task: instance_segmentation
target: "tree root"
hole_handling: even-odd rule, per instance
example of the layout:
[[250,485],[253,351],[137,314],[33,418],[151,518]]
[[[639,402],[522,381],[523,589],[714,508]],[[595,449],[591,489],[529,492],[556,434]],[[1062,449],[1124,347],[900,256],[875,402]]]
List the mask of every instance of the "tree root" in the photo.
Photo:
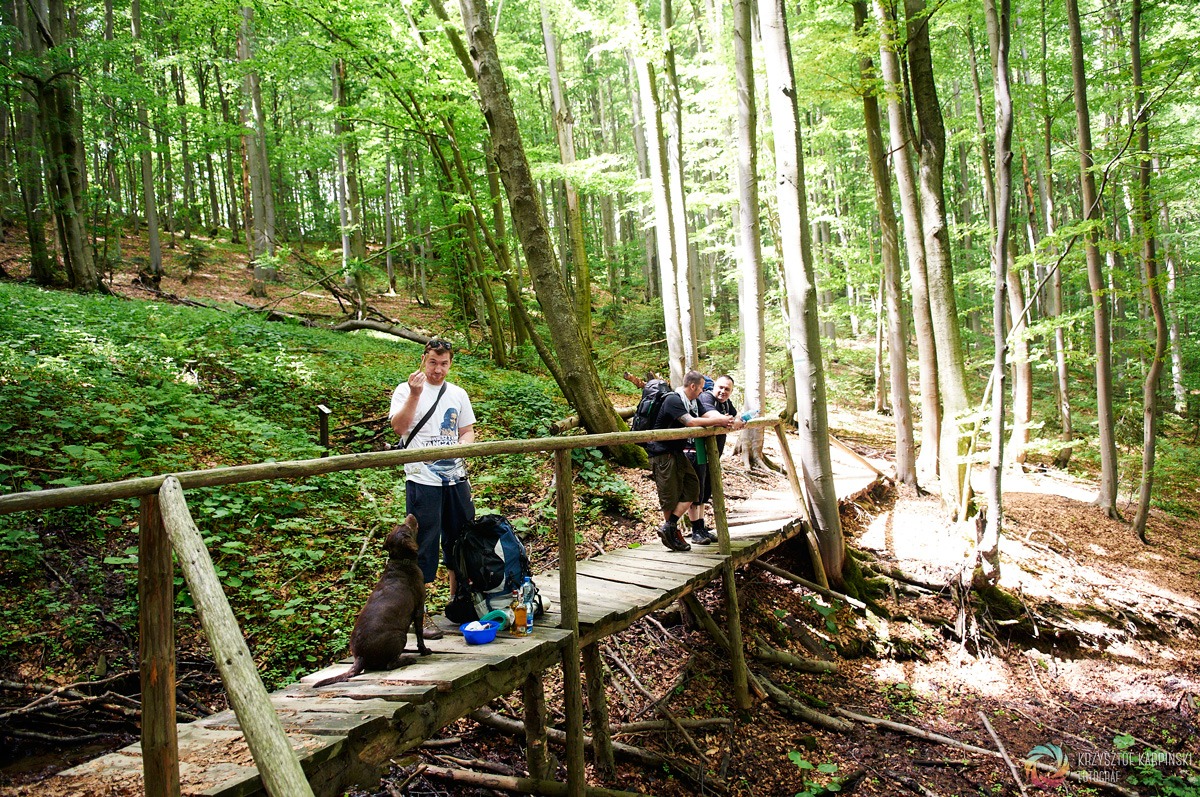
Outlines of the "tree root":
[[853,723],[827,715],[810,708],[786,694],[783,690],[766,677],[759,675],[758,679],[774,702],[787,713],[809,724],[827,730],[840,733],[850,732],[854,727]]

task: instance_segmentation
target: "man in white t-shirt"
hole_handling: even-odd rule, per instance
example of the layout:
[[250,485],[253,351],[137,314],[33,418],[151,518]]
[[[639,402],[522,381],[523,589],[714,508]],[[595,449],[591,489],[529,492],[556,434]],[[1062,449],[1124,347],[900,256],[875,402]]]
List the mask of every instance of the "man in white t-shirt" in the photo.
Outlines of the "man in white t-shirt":
[[[460,387],[445,380],[453,360],[453,347],[449,342],[436,338],[426,344],[420,369],[398,385],[392,396],[389,415],[392,428],[409,449],[473,443],[475,417],[468,394]],[[449,567],[449,553],[461,530],[474,519],[474,508],[464,460],[460,458],[431,459],[427,461],[406,464],[406,511],[416,516],[418,523],[418,562],[427,585],[436,579],[439,550]],[[426,639],[442,637],[441,630],[426,627],[423,632]],[[454,594],[457,578],[450,570],[450,592]]]

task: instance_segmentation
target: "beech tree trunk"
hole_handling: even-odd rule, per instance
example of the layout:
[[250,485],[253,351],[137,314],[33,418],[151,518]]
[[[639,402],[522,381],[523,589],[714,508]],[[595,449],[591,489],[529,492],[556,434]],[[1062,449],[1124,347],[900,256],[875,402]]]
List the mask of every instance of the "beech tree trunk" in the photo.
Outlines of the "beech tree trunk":
[[1139,160],[1138,165],[1139,187],[1137,206],[1142,238],[1142,262],[1146,287],[1155,323],[1155,344],[1154,355],[1143,386],[1143,459],[1139,500],[1133,523],[1134,531],[1143,542],[1147,542],[1146,529],[1153,487],[1156,451],[1157,393],[1168,343],[1167,322],[1159,285],[1155,235],[1153,231],[1154,213],[1151,191],[1152,164],[1150,153],[1149,115],[1143,86],[1141,46],[1142,0],[1132,0],[1131,32],[1130,37],[1131,63],[1137,115]]
[[[496,159],[508,198],[515,231],[520,239],[536,294],[544,312],[566,387],[567,398],[577,410],[583,423],[593,433],[612,432],[626,428],[606,398],[607,394],[579,329],[565,285],[557,268],[554,250],[521,138],[483,0],[460,0],[460,6],[478,87],[481,106],[490,131]],[[645,451],[636,445],[614,447],[613,454],[624,464],[645,463]]]
[[[1117,458],[1115,440],[1111,351],[1111,333],[1105,276],[1095,226],[1090,226],[1084,236],[1088,278],[1093,308],[1097,413],[1101,467],[1099,491],[1094,503],[1110,517],[1117,518]],[[1098,223],[1102,217],[1093,168],[1090,114],[1087,103],[1087,87],[1078,0],[1066,0],[1070,43],[1076,120],[1077,143],[1080,155],[1080,180],[1084,221]]]
[[967,427],[970,408],[967,392],[964,357],[956,303],[944,198],[943,174],[945,157],[945,131],[934,79],[925,0],[905,0],[908,35],[909,72],[919,129],[918,146],[921,205],[931,316],[936,347],[941,407],[940,473],[943,500],[952,517],[963,519],[971,512],[971,490],[966,457],[971,434]]
[[[757,116],[752,45],[752,0],[733,0],[733,27],[734,65],[737,99],[737,166],[736,170],[737,214],[738,300],[741,335],[741,364],[744,372],[743,409],[763,410],[766,393],[764,364],[766,357],[764,312],[765,283],[762,264],[757,161]],[[740,432],[738,442],[739,452],[747,468],[763,467],[764,429],[754,428]]]
[[901,206],[912,297],[914,330],[917,347],[921,393],[921,442],[915,468],[920,477],[935,476],[938,472],[941,425],[941,411],[938,378],[938,358],[930,309],[924,238],[916,177],[913,170],[911,132],[901,101],[904,91],[895,33],[896,22],[890,14],[884,0],[874,0],[874,10],[881,34],[880,53],[881,71],[886,89],[891,153]]
[[[895,471],[898,481],[914,487],[917,483],[916,457],[908,380],[907,351],[907,320],[903,302],[898,229],[894,208],[887,159],[888,155],[882,139],[879,105],[875,94],[863,93],[864,121],[875,199],[881,230],[882,291],[880,313],[887,309],[887,332],[890,379],[895,427],[896,451]],[[866,0],[854,0],[855,30],[861,30],[867,19]],[[864,57],[859,61],[864,81],[869,85],[875,81],[874,65],[870,58]],[[902,157],[902,150],[894,157]]]
[[784,0],[763,0],[758,4],[775,142],[776,180],[782,261],[787,284],[788,313],[790,324],[789,347],[794,362],[802,474],[809,487],[810,515],[815,525],[828,583],[842,586],[845,549],[829,449],[825,380],[823,367],[816,286],[807,213],[803,153],[794,75]]

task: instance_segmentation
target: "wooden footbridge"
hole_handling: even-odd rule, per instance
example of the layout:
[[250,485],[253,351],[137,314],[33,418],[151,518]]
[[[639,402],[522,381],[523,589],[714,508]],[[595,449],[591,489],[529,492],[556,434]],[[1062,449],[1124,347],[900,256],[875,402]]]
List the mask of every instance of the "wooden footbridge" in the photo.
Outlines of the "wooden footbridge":
[[[736,696],[744,708],[751,705],[732,573],[793,536],[801,536],[820,560],[805,514],[803,492],[780,421],[759,418],[750,427],[775,428],[792,489],[759,491],[727,513],[713,431],[674,430],[477,443],[446,448],[442,456],[484,456],[492,454],[549,451],[555,455],[560,570],[537,575],[540,589],[554,604],[531,638],[500,637],[486,646],[467,646],[455,627],[445,625],[446,637],[429,644],[434,652],[394,671],[366,673],[336,686],[315,690],[309,684],[347,668],[349,660],[269,695],[264,689],[186,503],[183,489],[374,467],[393,467],[420,458],[418,451],[389,451],[182,473],[107,484],[0,496],[0,514],[141,496],[139,567],[143,718],[141,743],[85,763],[16,794],[58,795],[249,795],[264,792],[280,797],[342,794],[351,784],[375,784],[392,759],[435,735],[440,729],[502,695],[521,689],[531,778],[551,778],[542,672],[560,664],[563,668],[568,778],[562,793],[585,794],[583,689],[588,689],[592,753],[599,765],[611,771],[612,755],[598,642],[680,598],[702,613],[690,593],[721,578],[730,619],[723,631],[705,614],[701,619],[729,651]],[[682,553],[666,551],[657,540],[639,547],[615,550],[576,562],[570,449],[686,436],[707,437],[719,544]],[[233,709],[190,723],[176,725],[172,549],[184,573]],[[839,444],[832,449],[839,500],[859,495],[884,476],[874,466]]]

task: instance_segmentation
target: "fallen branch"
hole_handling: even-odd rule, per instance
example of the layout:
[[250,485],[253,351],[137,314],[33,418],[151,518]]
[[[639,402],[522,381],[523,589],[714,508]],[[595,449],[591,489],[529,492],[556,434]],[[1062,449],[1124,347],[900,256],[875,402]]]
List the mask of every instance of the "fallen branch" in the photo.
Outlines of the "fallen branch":
[[838,600],[860,610],[867,610],[867,605],[859,600],[827,588],[822,587],[816,583],[760,560],[756,560],[752,564],[773,574],[804,587],[830,600]]
[[[703,791],[707,790],[719,794],[725,794],[724,790],[713,784],[704,777],[704,771],[678,759],[669,758],[653,751],[619,742],[612,741],[613,753],[626,759],[651,768],[657,769],[665,766]],[[485,707],[472,712],[468,715],[477,722],[508,734],[523,737],[526,733],[524,722],[504,716]],[[547,739],[562,745],[566,745],[566,734],[563,730],[547,727]],[[584,746],[589,746],[593,743],[590,735],[584,735]]]
[[[723,631],[702,604],[698,600],[693,593],[688,593],[681,598],[684,604],[701,623],[712,639],[728,654],[732,653],[731,645]],[[768,695],[753,673],[748,673],[748,685],[759,699],[765,699]]]
[[480,759],[467,759],[453,756],[432,754],[434,758],[443,763],[471,770],[480,770],[494,774],[509,777],[514,777],[518,775],[517,771],[512,767],[502,764]]
[[[660,731],[666,731],[674,729],[675,725],[667,721],[640,721],[614,724],[610,726],[610,734],[629,734]],[[724,718],[685,719],[680,718],[675,721],[685,727],[694,729],[717,728],[726,728],[733,724],[733,720]]]
[[[906,724],[860,714],[836,706],[832,711],[846,718],[865,724],[884,728],[929,741],[950,746],[980,755],[998,759],[1003,758],[998,752],[966,743],[949,737],[934,733]],[[1108,790],[1126,797],[1138,797],[1135,792],[1118,785],[1075,772],[1068,772],[1065,778],[1100,789]],[[1043,771],[1054,773],[1058,769],[1047,764],[1036,762],[1032,765]]]
[[1017,785],[1022,797],[1028,797],[1027,791],[1017,769],[1011,759],[1003,743],[984,713],[981,710],[978,714],[986,729],[996,745],[1013,778]]
[[463,743],[461,737],[456,736],[437,739],[428,739],[421,743],[421,748],[437,748],[453,746]]
[[707,757],[691,735],[670,710],[660,701],[643,685],[629,666],[614,650],[607,646],[602,646],[602,650],[614,664],[624,672],[634,686],[655,704],[660,714],[673,725],[691,748],[699,757],[707,769],[709,763]]
[[[522,777],[514,777],[427,765],[424,772],[427,777],[432,777],[482,788],[499,789],[516,793],[548,795],[552,797],[570,794],[570,788],[566,783]],[[584,785],[583,793],[589,797],[640,797],[641,793],[615,790]]]
[[838,719],[812,709],[788,695],[768,678],[759,675],[759,681],[765,688],[770,696],[784,711],[809,724],[823,729],[840,733],[850,732],[854,727],[853,723]]
[[820,661],[798,657],[791,653],[768,646],[760,637],[754,636],[755,647],[752,652],[755,657],[761,661],[780,665],[796,671],[808,673],[833,673],[837,671],[837,666],[834,662]]
[[895,781],[911,791],[924,797],[941,797],[937,793],[930,790],[912,778],[892,770],[881,769],[877,771],[882,775]]
[[357,320],[351,319],[333,325],[329,328],[334,331],[345,332],[365,329],[389,334],[424,345],[432,338],[398,324],[367,320]]

